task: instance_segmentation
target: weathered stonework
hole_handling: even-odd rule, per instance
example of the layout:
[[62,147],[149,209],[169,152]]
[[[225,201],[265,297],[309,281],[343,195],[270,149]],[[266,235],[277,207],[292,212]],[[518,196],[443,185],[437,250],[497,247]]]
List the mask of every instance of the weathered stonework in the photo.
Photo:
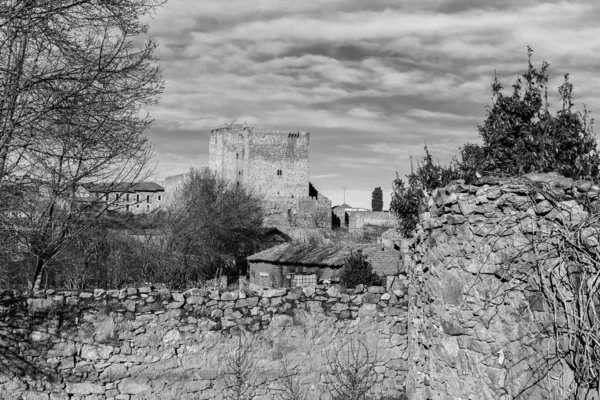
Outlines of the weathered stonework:
[[406,373],[406,282],[399,278],[389,288],[373,287],[345,291],[337,287],[308,287],[301,289],[275,289],[255,293],[210,291],[194,289],[181,293],[147,287],[105,291],[98,289],[92,293],[48,291],[31,296],[12,291],[0,292],[0,398],[8,400],[25,399],[55,400],[62,399],[223,399],[225,357],[237,348],[241,334],[251,346],[251,355],[255,368],[256,399],[270,399],[279,394],[283,359],[296,372],[302,388],[310,399],[328,399],[326,354],[338,347],[347,339],[356,338],[364,342],[372,353],[377,353],[377,383],[373,390],[381,395],[396,396],[403,391]]
[[489,179],[476,185],[455,184],[435,191],[426,200],[407,264],[409,279],[409,373],[407,384],[408,399],[566,399],[572,389],[573,373],[559,363],[546,363],[553,350],[542,327],[547,315],[536,297],[531,297],[527,280],[518,281],[510,267],[534,254],[528,250],[534,233],[548,228],[558,221],[568,225],[577,223],[588,215],[580,202],[596,208],[600,189],[588,182],[574,181],[552,174],[539,174],[511,180]]
[[331,229],[331,201],[319,193],[309,194],[309,132],[300,132],[267,130],[236,124],[229,124],[211,131],[209,149],[209,168],[225,179],[248,188],[264,200],[265,226],[275,226],[288,233],[295,228],[320,228]]
[[211,131],[209,154],[209,167],[225,179],[242,184],[260,195],[270,199],[279,198],[307,198],[309,189],[309,132],[288,132],[264,130],[242,125],[231,124]]

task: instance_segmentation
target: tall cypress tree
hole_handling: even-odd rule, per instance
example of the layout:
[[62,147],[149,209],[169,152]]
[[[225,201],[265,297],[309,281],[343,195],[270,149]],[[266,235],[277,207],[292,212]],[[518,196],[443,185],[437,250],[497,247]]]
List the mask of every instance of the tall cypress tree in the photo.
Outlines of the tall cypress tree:
[[373,212],[374,211],[382,211],[383,209],[383,193],[381,187],[376,187],[372,193],[372,199],[371,204]]

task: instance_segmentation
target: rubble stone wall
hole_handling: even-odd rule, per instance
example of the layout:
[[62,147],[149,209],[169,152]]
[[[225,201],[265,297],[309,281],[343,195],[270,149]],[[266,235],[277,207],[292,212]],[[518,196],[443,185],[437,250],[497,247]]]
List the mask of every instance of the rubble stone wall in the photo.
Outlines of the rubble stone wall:
[[398,278],[392,284],[388,277],[388,287],[358,287],[354,290],[342,290],[337,286],[327,288],[323,286],[250,292],[220,292],[194,289],[179,294],[165,289],[145,288],[87,292],[55,292],[51,290],[32,296],[13,291],[0,292],[0,398],[4,400],[28,399],[32,400],[167,399],[223,399],[225,386],[224,374],[228,371],[227,357],[242,348],[248,348],[252,375],[250,382],[256,390],[254,399],[274,399],[281,392],[284,367],[298,378],[302,391],[311,399],[330,399],[327,383],[329,379],[327,355],[336,352],[350,340],[364,342],[375,364],[377,382],[373,389],[378,395],[396,398],[403,392],[407,368],[406,341],[406,280]]
[[566,399],[573,382],[573,374],[561,363],[546,362],[555,347],[549,345],[542,327],[547,316],[541,303],[531,293],[527,280],[519,281],[509,267],[533,253],[525,251],[533,235],[559,221],[564,224],[576,224],[588,215],[582,204],[596,208],[600,188],[588,182],[575,181],[552,174],[540,174],[512,180],[488,179],[476,185],[455,184],[435,191],[426,200],[410,251],[412,256],[406,258],[409,282],[409,376],[407,382],[408,399]]

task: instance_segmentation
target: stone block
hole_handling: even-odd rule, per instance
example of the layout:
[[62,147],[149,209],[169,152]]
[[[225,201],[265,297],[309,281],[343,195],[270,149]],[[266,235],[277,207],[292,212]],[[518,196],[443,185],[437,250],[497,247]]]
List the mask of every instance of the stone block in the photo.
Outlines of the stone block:
[[42,298],[30,298],[28,299],[27,300],[27,307],[29,312],[32,313],[39,312],[43,312],[50,308],[54,302],[50,299]]
[[106,382],[112,382],[120,380],[129,377],[129,373],[127,368],[122,364],[115,364],[109,366],[101,373],[99,377],[101,381]]
[[298,287],[296,287],[290,289],[287,294],[286,297],[287,300],[298,300],[301,298],[303,291],[303,289]]
[[377,315],[377,308],[376,304],[365,304],[359,308],[358,315],[361,316],[373,316]]
[[190,296],[186,298],[186,304],[196,305],[200,305],[204,303],[205,300],[204,297],[198,296]]
[[177,302],[184,302],[185,300],[184,294],[176,292],[172,292],[174,293],[171,293],[172,299]]
[[105,389],[104,385],[95,384],[87,382],[81,383],[68,383],[66,386],[66,392],[70,394],[77,395],[105,394]]
[[293,318],[287,315],[283,315],[279,314],[281,315],[274,315],[271,322],[271,325],[277,327],[281,327],[292,326],[293,324]]
[[316,290],[314,286],[306,286],[308,287],[303,287],[302,290],[303,294],[307,297],[310,297],[314,295]]
[[121,394],[137,395],[149,392],[152,388],[146,379],[136,378],[128,378],[123,380],[118,384],[118,388]]
[[377,304],[380,300],[381,295],[379,294],[368,292],[370,293],[365,293],[363,296],[363,302],[370,304]]
[[341,287],[338,285],[334,285],[327,289],[327,295],[331,297],[341,297]]
[[269,289],[263,291],[262,296],[263,298],[280,297],[286,295],[287,291],[286,289]]
[[226,292],[221,294],[221,301],[233,301],[237,300],[239,296],[238,292]]
[[368,288],[368,292],[371,293],[378,294],[382,294],[386,292],[385,288],[381,286],[369,286]]
[[349,308],[347,304],[343,303],[336,303],[331,307],[331,311],[336,312],[340,312],[348,309]]
[[162,342],[166,345],[174,345],[178,343],[181,339],[181,334],[178,329],[173,329],[169,331],[163,336]]
[[178,301],[176,302],[172,302],[166,305],[166,308],[169,309],[178,309],[182,307],[185,304],[184,301]]
[[242,299],[238,299],[236,303],[235,304],[235,308],[250,307],[254,307],[258,305],[259,299],[258,297],[247,297],[249,298]]

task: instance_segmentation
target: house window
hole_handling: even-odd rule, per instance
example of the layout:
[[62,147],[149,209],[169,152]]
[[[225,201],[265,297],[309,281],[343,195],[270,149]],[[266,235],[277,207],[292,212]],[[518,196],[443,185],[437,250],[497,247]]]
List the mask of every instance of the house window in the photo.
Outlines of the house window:
[[125,208],[125,211],[128,212],[130,211],[130,206],[127,204]]
[[109,201],[109,193],[106,193],[105,196],[106,201]]
[[118,201],[120,198],[120,194],[117,193],[115,196],[115,200]]
[[158,201],[161,201],[162,200],[162,196],[160,195],[158,195]]
[[282,176],[282,170],[280,169],[277,170],[277,175],[280,176]]
[[259,275],[259,285],[262,287],[269,287],[269,274],[267,273],[261,272]]
[[236,153],[236,159],[239,159],[239,153]]
[[136,202],[139,202],[140,200],[140,195],[138,194],[136,194]]
[[149,210],[151,206],[149,205],[148,204],[146,208]]
[[150,195],[146,195],[146,199],[147,203],[150,203]]
[[130,196],[128,192],[126,195],[126,201],[129,202],[130,200]]

